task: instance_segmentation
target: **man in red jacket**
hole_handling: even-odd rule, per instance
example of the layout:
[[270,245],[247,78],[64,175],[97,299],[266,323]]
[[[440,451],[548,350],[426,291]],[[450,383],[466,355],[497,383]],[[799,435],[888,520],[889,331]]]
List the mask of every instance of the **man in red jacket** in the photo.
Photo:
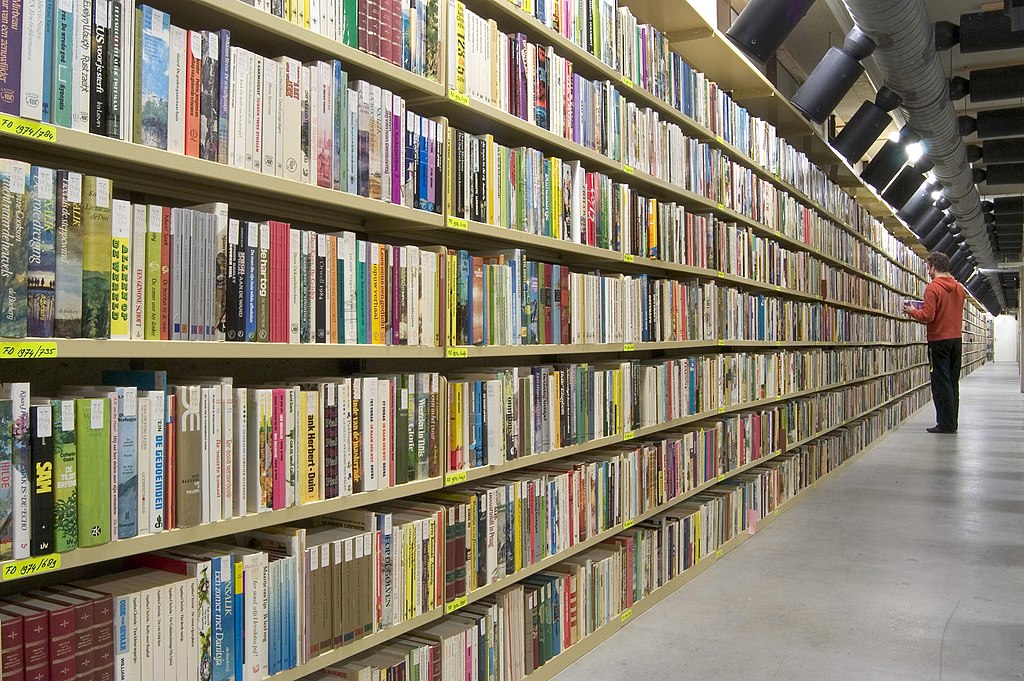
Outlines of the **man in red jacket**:
[[958,382],[961,370],[962,346],[962,325],[965,294],[962,286],[949,273],[949,257],[938,252],[930,254],[927,261],[929,276],[932,280],[925,289],[923,305],[919,308],[909,302],[904,304],[904,312],[917,321],[927,325],[927,337],[931,370],[931,386],[937,419],[937,426],[926,429],[932,433],[956,433],[958,426],[959,392]]

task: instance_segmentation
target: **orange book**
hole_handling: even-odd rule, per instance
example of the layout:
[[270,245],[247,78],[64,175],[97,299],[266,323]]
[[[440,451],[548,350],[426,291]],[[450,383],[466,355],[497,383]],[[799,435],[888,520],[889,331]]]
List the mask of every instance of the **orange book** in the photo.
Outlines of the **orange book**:
[[185,120],[185,154],[194,157],[200,157],[200,149],[201,131],[200,126],[201,104],[201,89],[202,33],[198,31],[188,31],[187,59],[187,78]]

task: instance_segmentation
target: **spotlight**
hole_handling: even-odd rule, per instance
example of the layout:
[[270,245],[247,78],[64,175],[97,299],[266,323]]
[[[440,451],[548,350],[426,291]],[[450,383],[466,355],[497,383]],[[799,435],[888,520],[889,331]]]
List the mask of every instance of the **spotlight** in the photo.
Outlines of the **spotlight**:
[[898,94],[884,86],[878,90],[874,103],[865,101],[834,140],[832,145],[852,164],[859,160],[892,120],[888,113],[897,107],[902,101]]
[[762,63],[766,62],[778,49],[802,19],[813,4],[815,0],[752,0],[742,11],[726,33],[727,37],[747,55]]
[[820,125],[835,108],[865,70],[860,62],[874,51],[876,45],[870,37],[855,27],[846,35],[842,48],[831,47],[793,97],[791,103],[806,116]]
[[908,126],[904,126],[898,133],[894,133],[896,138],[888,140],[875,156],[865,167],[861,174],[863,180],[880,192],[885,188],[896,175],[907,160],[906,144],[920,140],[919,136]]
[[[905,166],[880,195],[891,206],[898,209],[906,205],[926,181],[924,175],[912,166]],[[929,194],[935,187],[927,190],[924,198],[926,205],[929,201]]]
[[942,196],[942,192],[938,190],[934,190],[930,195],[932,200],[935,201],[939,200]]
[[923,155],[924,150],[920,142],[913,142],[906,147],[909,162],[913,164],[920,160]]

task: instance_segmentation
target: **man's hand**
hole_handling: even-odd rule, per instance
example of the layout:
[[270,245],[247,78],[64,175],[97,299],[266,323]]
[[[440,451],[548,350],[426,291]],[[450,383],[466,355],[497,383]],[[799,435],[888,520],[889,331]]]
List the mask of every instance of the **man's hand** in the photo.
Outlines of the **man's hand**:
[[905,314],[910,315],[912,310],[915,310],[916,308],[912,303],[908,302],[904,302],[903,306],[903,310]]

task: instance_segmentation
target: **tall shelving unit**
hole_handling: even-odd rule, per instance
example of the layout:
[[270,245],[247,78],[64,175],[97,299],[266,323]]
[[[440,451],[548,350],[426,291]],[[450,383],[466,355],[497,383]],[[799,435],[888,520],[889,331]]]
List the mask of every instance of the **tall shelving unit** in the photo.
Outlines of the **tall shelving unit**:
[[[489,133],[505,145],[524,144],[605,174],[646,194],[746,227],[790,250],[808,253],[828,265],[884,289],[889,298],[918,297],[925,283],[919,258],[869,222],[852,227],[840,207],[829,208],[758,163],[720,135],[672,107],[590,53],[505,0],[470,0],[467,6],[508,32],[519,31],[572,61],[578,74],[611,82],[628,101],[653,110],[693,138],[709,145],[835,225],[841,237],[824,250],[711,199],[667,182],[458,93],[447,83],[435,83],[236,0],[158,0],[150,2],[190,28],[229,28],[236,43],[269,55],[281,53],[303,59],[338,58],[351,73],[402,94],[416,112],[442,117],[448,125],[473,133]],[[370,236],[456,248],[519,247],[538,258],[605,272],[708,281],[795,301],[822,302],[839,309],[897,321],[905,319],[893,305],[885,309],[836,299],[836,291],[819,291],[815,281],[801,291],[729,273],[535,235],[442,214],[434,214],[63,128],[46,141],[15,135],[0,126],[3,156],[110,177],[117,191],[157,195],[177,202],[228,201],[232,210],[329,227],[340,224]],[[470,592],[467,596],[309,660],[271,678],[292,681],[380,645],[517,583],[745,472],[867,416],[892,408],[904,419],[920,402],[925,384],[900,383],[900,378],[925,365],[917,362],[825,385],[701,411],[681,418],[491,466],[452,471],[404,485],[75,550],[61,555],[60,571],[3,585],[5,594],[82,569],[105,568],[124,557],[310,518],[502,476],[521,469],[733,414],[881,380],[900,386],[873,406],[708,481],[509,576]],[[561,345],[403,347],[389,346],[158,341],[26,340],[50,358],[9,359],[4,378],[56,382],[70,369],[90,378],[109,366],[163,368],[190,373],[216,367],[254,381],[266,375],[268,362],[322,372],[387,371],[392,364],[452,372],[470,368],[553,361],[655,359],[691,354],[842,347],[920,348],[920,336],[901,341],[740,340],[721,338],[682,341]],[[730,91],[742,106],[768,121],[899,238],[911,234],[845,162],[716,28],[684,1],[630,0],[626,4],[638,18],[670,34],[683,59]],[[695,566],[529,676],[532,681],[549,677],[746,539],[745,533],[732,538]],[[965,373],[984,362],[984,324],[974,303],[965,314]],[[817,486],[816,481],[760,519],[765,524]],[[446,30],[441,30],[440,54],[447,55]],[[3,345],[19,353],[19,340]]]
[[985,311],[971,295],[965,303],[963,326],[963,343],[962,376],[967,375],[991,360],[992,344],[992,324]]

